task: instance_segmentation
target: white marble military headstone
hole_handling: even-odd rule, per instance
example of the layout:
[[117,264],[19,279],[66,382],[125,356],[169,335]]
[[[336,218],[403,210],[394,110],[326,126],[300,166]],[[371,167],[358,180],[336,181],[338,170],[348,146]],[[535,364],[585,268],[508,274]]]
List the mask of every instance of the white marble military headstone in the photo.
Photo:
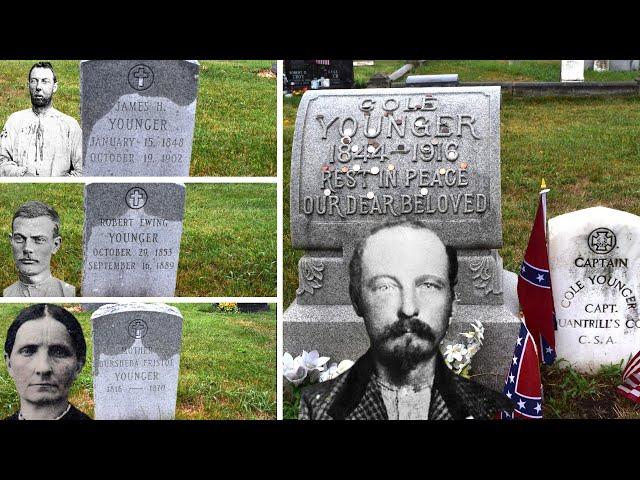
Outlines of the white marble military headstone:
[[640,349],[640,322],[638,318],[638,263],[640,259],[640,217],[629,213],[604,207],[595,207],[564,214],[549,220],[549,260],[557,324],[556,345],[558,358],[564,358],[578,370],[584,372],[596,372],[600,366],[627,360]]
[[112,420],[127,419],[150,420],[173,419],[175,415],[183,318],[178,309],[162,304],[108,304],[100,307],[92,314],[93,344],[93,362],[95,418]]
[[561,82],[584,82],[584,70],[585,64],[584,60],[562,60],[561,65]]

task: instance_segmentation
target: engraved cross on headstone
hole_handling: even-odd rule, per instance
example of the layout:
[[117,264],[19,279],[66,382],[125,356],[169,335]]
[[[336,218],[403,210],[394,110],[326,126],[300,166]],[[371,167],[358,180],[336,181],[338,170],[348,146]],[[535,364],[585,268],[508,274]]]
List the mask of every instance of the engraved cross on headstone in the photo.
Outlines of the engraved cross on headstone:
[[130,198],[132,205],[134,208],[140,206],[140,201],[145,197],[136,189],[131,193]]
[[143,338],[142,337],[143,324],[139,321],[135,321],[132,325],[135,331],[134,337],[137,339]]
[[145,71],[147,70],[142,66],[141,65],[135,73],[134,72],[134,77],[139,80],[138,81],[138,88],[143,88],[144,84],[144,79],[149,78],[149,74]]

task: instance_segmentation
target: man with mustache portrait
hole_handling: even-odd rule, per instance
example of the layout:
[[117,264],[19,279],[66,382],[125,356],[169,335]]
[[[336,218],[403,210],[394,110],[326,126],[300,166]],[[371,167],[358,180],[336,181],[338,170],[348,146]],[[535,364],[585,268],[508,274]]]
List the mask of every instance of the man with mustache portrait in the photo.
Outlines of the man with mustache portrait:
[[14,260],[19,273],[19,280],[3,290],[3,297],[76,297],[76,288],[54,277],[51,272],[51,258],[60,248],[62,239],[59,233],[60,221],[58,213],[50,206],[37,201],[29,201],[19,207],[13,217],[10,239]]
[[383,224],[375,228],[356,245],[349,267],[351,301],[356,313],[363,318],[371,347],[349,370],[334,379],[308,387],[302,391],[299,419],[464,419],[468,418],[491,419],[500,410],[510,410],[514,407],[505,396],[454,373],[444,363],[439,347],[449,327],[455,306],[454,288],[457,281],[458,262],[456,249],[444,245],[436,234],[419,222],[402,220]]
[[4,128],[0,133],[0,176],[47,176],[78,176],[82,174],[82,133],[78,122],[72,117],[61,112],[53,107],[53,98],[58,88],[57,77],[50,62],[38,62],[31,67],[28,77],[28,86],[31,102],[31,108],[12,113],[7,120]]

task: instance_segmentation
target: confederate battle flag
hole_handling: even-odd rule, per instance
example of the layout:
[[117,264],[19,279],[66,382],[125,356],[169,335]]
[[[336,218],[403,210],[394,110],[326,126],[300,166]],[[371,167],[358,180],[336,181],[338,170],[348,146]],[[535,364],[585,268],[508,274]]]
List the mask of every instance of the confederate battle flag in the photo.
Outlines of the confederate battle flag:
[[521,327],[515,347],[510,369],[505,382],[503,393],[514,402],[514,410],[509,412],[501,411],[501,419],[542,419],[542,391],[539,360],[536,345],[532,336],[525,324],[521,322]]
[[540,192],[540,198],[533,228],[520,270],[517,289],[519,300],[524,317],[524,321],[536,344],[540,362],[547,364],[552,364],[556,357],[555,344],[555,333],[556,325],[549,268],[546,237],[546,194],[549,190],[545,189]]

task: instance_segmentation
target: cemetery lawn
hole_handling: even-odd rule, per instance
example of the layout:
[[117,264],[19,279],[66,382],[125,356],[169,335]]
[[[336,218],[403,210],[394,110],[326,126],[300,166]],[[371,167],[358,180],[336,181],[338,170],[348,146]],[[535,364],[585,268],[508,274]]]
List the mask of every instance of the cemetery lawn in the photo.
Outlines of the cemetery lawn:
[[[241,296],[276,297],[277,220],[275,184],[187,184],[186,203],[176,291],[176,296],[203,297],[209,296],[232,297]],[[52,257],[52,274],[75,287],[80,295],[83,248],[83,186],[79,184],[0,184],[0,259],[0,288],[4,289],[16,281],[17,277],[9,241],[12,217],[18,206],[27,201],[37,199],[55,207],[61,218],[61,235],[63,239],[60,251]]]
[[[214,313],[211,304],[174,304],[184,316],[182,347],[176,413],[176,419],[276,419],[276,316],[275,305],[270,305],[270,312],[250,313]],[[87,363],[71,390],[70,401],[82,411],[93,417],[92,346],[90,312],[73,312],[83,327],[87,344]],[[4,366],[0,369],[0,419],[10,415],[19,409],[19,400],[12,380]],[[0,306],[0,338],[3,346],[7,328],[24,305],[4,304]]]
[[612,365],[602,366],[599,372],[594,375],[583,375],[572,369],[561,369],[558,362],[552,366],[541,366],[541,372],[544,389],[545,401],[543,414],[545,419],[640,419],[640,405],[633,402],[615,393],[615,387],[621,383],[622,371],[620,365]]
[[[503,248],[499,251],[504,260],[504,268],[514,272],[519,268],[532,226],[537,204],[540,181],[543,177],[551,190],[548,196],[548,219],[572,211],[600,205],[640,215],[640,192],[638,180],[640,173],[640,97],[623,96],[601,98],[503,98],[501,109],[501,177],[503,232]],[[621,378],[620,372],[606,371],[586,380],[565,380],[570,377],[550,369],[542,372],[548,402],[547,415],[597,418],[603,407],[600,402],[616,395],[612,389]],[[304,252],[291,249],[289,211],[290,159],[296,112],[301,97],[286,97],[284,101],[284,217],[283,230],[284,286],[283,304],[286,308],[294,299],[297,286],[297,262]],[[565,381],[599,386],[586,395],[566,398],[562,385]],[[627,399],[619,398],[610,404],[621,412],[610,418],[635,418],[638,412]],[[295,396],[284,406],[297,412]],[[581,400],[572,405],[576,397]]]
[[[276,79],[265,75],[270,69],[273,62],[269,60],[240,60],[206,61],[201,63],[190,176],[276,176]],[[0,123],[4,125],[10,113],[31,107],[27,85],[27,78],[30,67],[36,60],[0,61]],[[54,107],[80,121],[80,103],[79,60],[52,60],[59,86],[54,98]]]
[[277,269],[277,235],[276,184],[188,184],[177,284],[176,296],[276,297]]
[[[514,61],[510,65],[508,60],[427,60],[424,64],[411,70],[407,75],[448,74],[458,74],[460,82],[500,82],[513,81],[530,82],[534,81],[545,82],[560,82],[561,60],[528,60]],[[369,79],[376,73],[390,74],[408,62],[404,60],[375,60],[375,65],[371,66],[354,67],[354,78],[356,87],[361,88],[365,87]],[[640,75],[637,71],[623,72],[595,72],[591,70],[584,70],[585,81],[599,81],[608,82],[633,80]]]

